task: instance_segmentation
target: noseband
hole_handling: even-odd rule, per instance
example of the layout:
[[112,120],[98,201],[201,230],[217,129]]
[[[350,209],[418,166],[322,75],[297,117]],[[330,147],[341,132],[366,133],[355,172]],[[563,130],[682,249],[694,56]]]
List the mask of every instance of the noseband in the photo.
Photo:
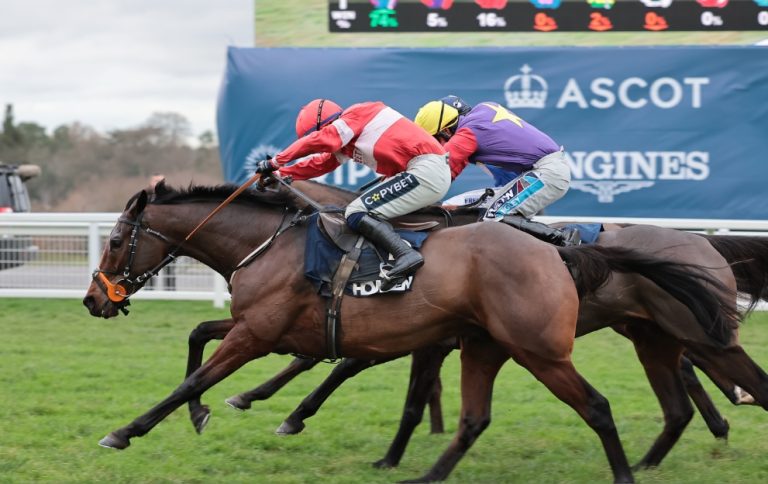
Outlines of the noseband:
[[[151,269],[133,278],[130,278],[131,268],[137,251],[139,231],[143,231],[169,244],[173,244],[167,237],[147,225],[143,225],[141,221],[143,214],[142,212],[135,221],[122,217],[118,219],[118,223],[123,223],[133,227],[130,238],[128,260],[121,274],[117,271],[111,271],[96,269],[92,274],[92,278],[114,305],[126,315],[129,311],[124,308],[130,304],[128,298],[137,291],[149,279],[158,274],[160,270],[176,259],[176,255],[182,246],[176,245],[161,262]],[[106,275],[119,275],[123,277],[116,282],[112,283]]]

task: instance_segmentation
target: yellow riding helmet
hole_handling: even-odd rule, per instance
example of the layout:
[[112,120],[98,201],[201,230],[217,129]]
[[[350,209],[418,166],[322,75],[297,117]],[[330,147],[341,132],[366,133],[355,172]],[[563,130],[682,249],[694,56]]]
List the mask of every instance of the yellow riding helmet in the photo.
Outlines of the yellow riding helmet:
[[420,126],[431,135],[433,136],[445,129],[451,127],[458,122],[459,112],[456,108],[441,101],[431,101],[420,108],[414,120],[416,124]]

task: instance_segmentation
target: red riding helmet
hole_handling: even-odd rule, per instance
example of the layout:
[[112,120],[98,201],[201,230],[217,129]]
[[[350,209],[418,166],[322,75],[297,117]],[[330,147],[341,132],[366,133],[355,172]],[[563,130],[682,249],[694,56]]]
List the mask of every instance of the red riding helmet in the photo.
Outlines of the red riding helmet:
[[297,137],[300,138],[320,129],[324,126],[338,118],[342,111],[341,107],[332,101],[325,99],[315,99],[304,106],[299,113],[296,122],[296,129]]

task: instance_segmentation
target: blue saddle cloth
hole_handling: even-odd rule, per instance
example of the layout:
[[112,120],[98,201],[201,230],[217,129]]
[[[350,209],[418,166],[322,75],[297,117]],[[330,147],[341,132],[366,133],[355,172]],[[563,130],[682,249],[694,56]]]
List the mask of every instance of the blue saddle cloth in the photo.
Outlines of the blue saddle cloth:
[[[334,275],[344,254],[321,230],[318,225],[318,214],[313,214],[309,219],[305,251],[304,266],[304,274],[313,283],[319,294],[327,297],[331,297],[330,286]],[[380,271],[382,263],[386,263],[389,256],[384,249],[375,250],[370,244],[366,244],[362,251],[356,267],[351,275],[345,293],[359,297],[368,296],[378,293],[381,285]],[[428,233],[422,232],[403,231],[397,230],[398,234],[415,248],[420,249]],[[394,287],[390,292],[402,292],[410,289],[412,276],[405,282]]]
[[563,227],[565,229],[576,229],[579,233],[581,238],[582,244],[592,244],[596,242],[602,229],[602,224],[596,223],[574,223],[572,224],[568,224]]

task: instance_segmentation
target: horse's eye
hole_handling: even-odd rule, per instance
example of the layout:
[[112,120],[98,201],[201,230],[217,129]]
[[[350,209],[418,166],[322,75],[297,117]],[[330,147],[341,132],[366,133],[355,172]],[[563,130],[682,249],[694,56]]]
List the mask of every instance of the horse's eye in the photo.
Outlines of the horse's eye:
[[115,250],[120,248],[122,241],[122,239],[118,238],[111,238],[109,242],[111,250]]

